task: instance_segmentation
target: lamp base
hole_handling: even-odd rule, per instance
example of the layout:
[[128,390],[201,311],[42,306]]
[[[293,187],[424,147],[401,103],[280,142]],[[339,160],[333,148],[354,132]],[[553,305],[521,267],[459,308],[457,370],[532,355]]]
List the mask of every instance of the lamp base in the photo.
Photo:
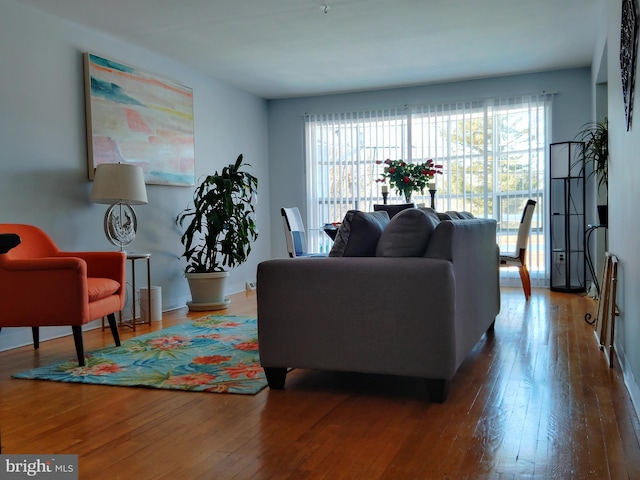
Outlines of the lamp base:
[[104,224],[105,235],[111,244],[120,247],[121,251],[124,251],[124,247],[132,243],[135,238],[137,230],[137,219],[133,208],[129,205],[122,202],[111,204],[105,213]]

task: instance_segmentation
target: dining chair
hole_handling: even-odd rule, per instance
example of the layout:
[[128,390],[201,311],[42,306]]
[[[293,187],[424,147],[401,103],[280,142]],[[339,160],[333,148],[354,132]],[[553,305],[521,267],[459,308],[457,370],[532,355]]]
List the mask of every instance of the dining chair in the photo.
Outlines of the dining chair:
[[5,327],[31,327],[34,347],[39,349],[39,328],[47,326],[71,326],[79,365],[85,366],[82,325],[94,320],[107,316],[115,344],[119,346],[120,342],[115,313],[122,310],[125,300],[126,278],[126,254],[120,251],[100,252],[62,252],[48,235],[38,227],[20,224],[0,224],[0,293],[0,330]]
[[311,253],[307,251],[307,243],[304,225],[298,207],[283,207],[281,211],[283,222],[287,250],[290,258],[303,257],[325,257],[329,254],[323,253]]
[[500,267],[517,267],[519,272],[526,300],[529,300],[531,293],[531,284],[529,272],[526,263],[526,252],[529,239],[531,223],[534,211],[536,205],[536,201],[529,199],[524,208],[520,222],[515,248],[515,252],[500,253]]

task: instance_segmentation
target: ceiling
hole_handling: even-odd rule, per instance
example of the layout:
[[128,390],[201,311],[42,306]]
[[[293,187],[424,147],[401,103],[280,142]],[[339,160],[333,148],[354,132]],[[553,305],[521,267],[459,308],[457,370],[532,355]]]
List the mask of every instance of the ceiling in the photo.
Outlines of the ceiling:
[[182,0],[16,0],[22,3],[78,24],[102,31],[128,42],[176,59],[223,81],[267,99],[271,99],[408,86],[586,66],[591,64],[604,0]]

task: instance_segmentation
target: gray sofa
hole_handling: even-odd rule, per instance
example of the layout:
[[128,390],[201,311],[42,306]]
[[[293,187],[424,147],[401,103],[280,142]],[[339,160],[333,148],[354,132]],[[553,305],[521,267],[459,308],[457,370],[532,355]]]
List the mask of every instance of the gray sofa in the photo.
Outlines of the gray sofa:
[[[258,327],[260,358],[271,389],[283,389],[288,368],[300,368],[409,376],[425,378],[431,401],[445,402],[450,382],[460,365],[484,334],[491,331],[500,308],[499,275],[499,252],[496,243],[496,221],[486,219],[460,219],[440,221],[435,213],[426,209],[409,209],[386,221],[374,218],[372,230],[378,235],[374,256],[363,256],[352,245],[342,249],[354,256],[331,256],[327,258],[274,259],[259,263],[257,274]],[[338,233],[336,244],[362,241],[361,229],[355,220],[347,228],[348,238],[339,239],[348,215]],[[371,255],[371,238],[367,239],[365,253]],[[355,218],[374,214],[357,212]]]

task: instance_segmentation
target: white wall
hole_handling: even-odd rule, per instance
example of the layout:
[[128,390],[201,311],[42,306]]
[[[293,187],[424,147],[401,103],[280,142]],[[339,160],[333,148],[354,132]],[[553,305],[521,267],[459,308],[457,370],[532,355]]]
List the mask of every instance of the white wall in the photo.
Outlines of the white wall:
[[271,169],[271,217],[272,252],[274,257],[286,257],[286,251],[279,211],[282,206],[298,206],[306,219],[306,189],[304,135],[304,114],[356,111],[373,108],[396,107],[406,105],[444,102],[513,95],[522,95],[546,92],[555,92],[552,123],[552,142],[572,140],[583,124],[591,119],[590,69],[585,68],[551,72],[406,88],[337,95],[275,100],[269,101],[269,154]]
[[636,70],[636,92],[634,106],[635,120],[631,130],[626,132],[620,65],[619,61],[621,4],[620,0],[607,0],[607,31],[609,144],[610,152],[609,177],[609,250],[619,258],[617,305],[621,315],[616,318],[615,344],[617,353],[623,368],[626,383],[632,397],[636,410],[640,413],[640,390],[638,386],[640,375],[640,296],[640,224],[639,220],[640,188],[640,106],[637,100],[640,84],[637,77],[640,71]]
[[[270,239],[267,140],[267,101],[225,84],[175,61],[125,43],[117,39],[61,20],[10,0],[0,0],[0,223],[32,223],[46,230],[62,250],[102,250],[116,248],[107,242],[103,229],[103,219],[106,206],[90,203],[88,199],[91,185],[87,178],[87,160],[82,53],[88,51],[121,61],[192,87],[194,94],[196,178],[232,163],[241,152],[260,181],[257,217],[260,236],[253,249],[248,263],[231,272],[228,293],[243,290],[246,280],[254,280],[257,263],[270,255]],[[148,185],[149,205],[136,207],[139,228],[138,237],[128,250],[151,252],[152,284],[162,286],[163,310],[184,306],[190,295],[183,275],[184,261],[179,258],[182,251],[174,218],[187,204],[194,188]],[[29,329],[4,329],[0,335],[0,350],[31,341]],[[43,339],[62,333],[67,334],[69,329],[47,328],[42,331]],[[145,277],[138,277],[136,286],[145,286]],[[136,271],[143,273],[142,263],[138,263]]]

